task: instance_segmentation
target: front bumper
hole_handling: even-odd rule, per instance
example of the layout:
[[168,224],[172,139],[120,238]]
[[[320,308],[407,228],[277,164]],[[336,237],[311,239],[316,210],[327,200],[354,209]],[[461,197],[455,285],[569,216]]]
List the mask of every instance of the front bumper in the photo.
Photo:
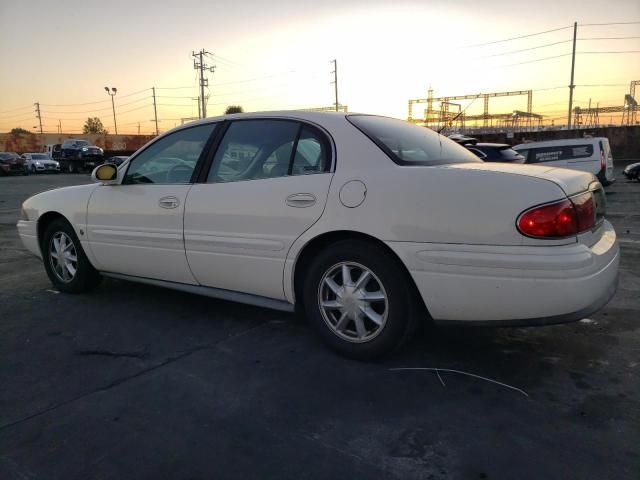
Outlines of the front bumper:
[[38,257],[42,258],[42,254],[41,252],[37,234],[37,222],[35,221],[19,220],[17,224],[18,233],[25,248],[30,252]]
[[590,247],[580,243],[560,246],[536,247],[435,244],[422,244],[403,242],[387,242],[405,263],[434,321],[442,324],[505,325],[537,325],[568,322],[578,320],[602,308],[615,293],[619,260],[619,249],[613,227],[605,220],[599,241]]

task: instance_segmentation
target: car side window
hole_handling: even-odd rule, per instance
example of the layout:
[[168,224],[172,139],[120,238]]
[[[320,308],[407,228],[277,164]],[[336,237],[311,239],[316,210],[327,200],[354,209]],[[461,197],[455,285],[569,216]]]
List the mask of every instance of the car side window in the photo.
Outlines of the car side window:
[[304,126],[301,131],[297,144],[291,172],[294,175],[303,175],[317,173],[321,173],[327,171],[329,166],[329,154],[326,143],[318,134],[308,127]]
[[476,148],[471,147],[467,147],[469,151],[470,151],[482,159],[486,158],[487,156],[484,152]]
[[122,184],[181,184],[190,183],[193,172],[206,144],[216,127],[215,123],[210,123],[180,130],[156,141],[130,161],[129,167]]
[[236,121],[231,123],[222,140],[215,155],[212,166],[207,178],[207,183],[217,183],[241,181],[266,178],[274,178],[288,175],[293,146],[297,139],[300,129],[300,125],[297,121],[266,119]]

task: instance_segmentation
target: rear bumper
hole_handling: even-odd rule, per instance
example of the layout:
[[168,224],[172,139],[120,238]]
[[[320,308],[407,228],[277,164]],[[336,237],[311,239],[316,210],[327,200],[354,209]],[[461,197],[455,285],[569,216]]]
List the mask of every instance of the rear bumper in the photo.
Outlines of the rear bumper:
[[590,247],[578,243],[562,246],[536,247],[460,245],[389,242],[389,246],[403,259],[434,321],[443,324],[463,324],[504,326],[539,325],[575,321],[593,313],[603,307],[615,293],[619,259],[619,249],[613,227],[605,220],[600,240]]

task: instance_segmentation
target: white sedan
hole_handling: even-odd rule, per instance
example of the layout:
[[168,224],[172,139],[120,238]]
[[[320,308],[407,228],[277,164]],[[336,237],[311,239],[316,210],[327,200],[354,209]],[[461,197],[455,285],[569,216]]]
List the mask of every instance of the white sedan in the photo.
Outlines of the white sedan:
[[44,153],[26,153],[21,156],[24,158],[26,166],[31,173],[46,172],[60,173],[60,166],[58,162],[50,158],[48,154]]
[[51,282],[62,292],[83,292],[95,286],[102,275],[289,311],[300,305],[325,342],[339,353],[356,358],[372,358],[390,351],[411,335],[416,322],[429,320],[441,324],[504,325],[537,325],[578,320],[603,307],[615,292],[619,258],[615,231],[604,218],[605,198],[602,188],[592,173],[538,166],[484,163],[464,148],[430,130],[393,119],[367,115],[308,112],[276,112],[208,118],[173,130],[148,143],[119,168],[106,164],[94,169],[95,184],[62,188],[35,195],[24,202],[18,228],[25,247],[42,258]]

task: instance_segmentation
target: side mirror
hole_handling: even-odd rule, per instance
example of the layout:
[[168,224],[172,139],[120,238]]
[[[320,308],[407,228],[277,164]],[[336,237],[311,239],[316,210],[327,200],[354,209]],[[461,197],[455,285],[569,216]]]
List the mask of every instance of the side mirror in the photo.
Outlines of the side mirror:
[[93,171],[91,176],[93,181],[97,183],[101,183],[104,185],[108,185],[115,184],[117,179],[118,171],[116,166],[108,163],[97,166]]

